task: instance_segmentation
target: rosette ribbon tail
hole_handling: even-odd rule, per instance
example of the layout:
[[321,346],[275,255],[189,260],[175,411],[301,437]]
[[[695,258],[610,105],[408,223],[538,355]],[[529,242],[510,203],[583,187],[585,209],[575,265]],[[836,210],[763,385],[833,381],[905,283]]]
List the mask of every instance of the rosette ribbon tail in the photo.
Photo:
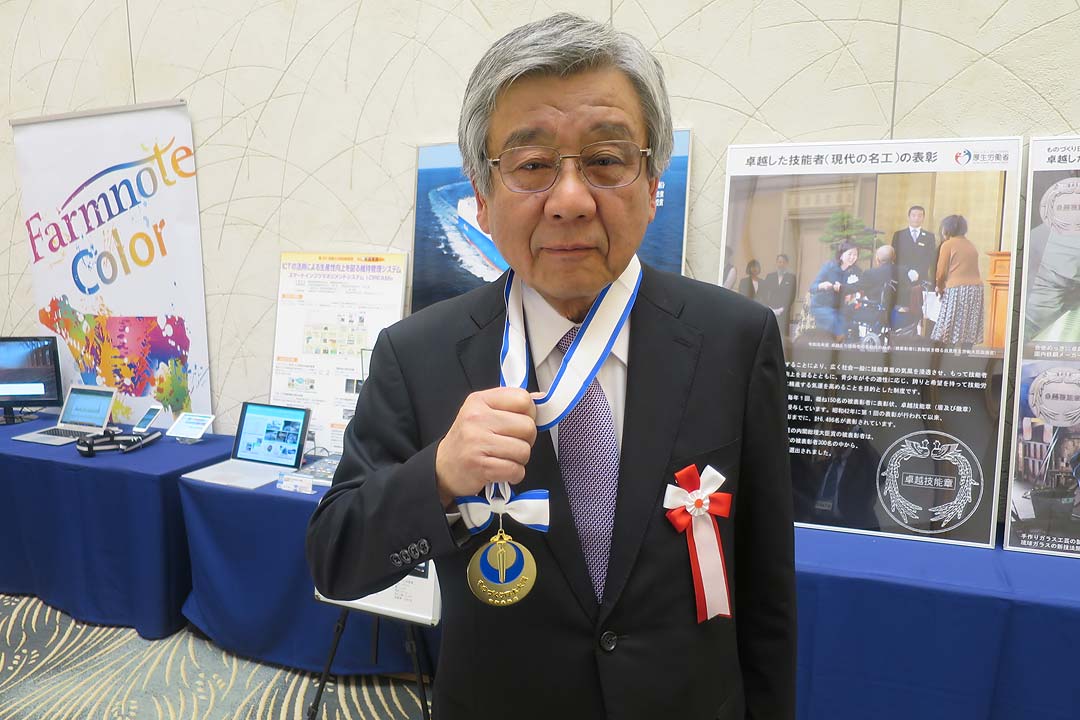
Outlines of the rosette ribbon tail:
[[678,484],[667,486],[663,506],[669,510],[665,515],[677,531],[686,535],[696,600],[698,623],[718,616],[731,617],[730,593],[722,544],[717,523],[712,516],[728,518],[731,514],[733,494],[717,492],[726,478],[709,465],[700,474],[694,464],[674,473]]

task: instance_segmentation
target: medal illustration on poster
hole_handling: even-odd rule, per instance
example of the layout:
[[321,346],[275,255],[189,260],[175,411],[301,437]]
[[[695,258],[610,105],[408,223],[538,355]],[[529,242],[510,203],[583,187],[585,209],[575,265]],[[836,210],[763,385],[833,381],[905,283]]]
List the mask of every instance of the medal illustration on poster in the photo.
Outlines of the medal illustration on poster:
[[[414,262],[411,311],[415,312],[435,302],[454,297],[500,277],[509,268],[489,236],[481,230],[476,219],[477,207],[473,188],[463,173],[461,155],[455,142],[419,147],[418,154],[414,240]],[[690,130],[675,130],[671,162],[661,177],[657,192],[657,211],[638,252],[640,259],[651,267],[680,274],[683,268],[688,200],[690,149]]]
[[884,453],[878,468],[878,492],[881,505],[896,523],[916,533],[939,534],[964,524],[979,506],[984,487],[980,463],[972,451],[956,437],[936,431],[920,431],[901,438]]
[[797,524],[834,530],[986,546],[993,545],[997,483],[1003,438],[1004,394],[1015,247],[1021,146],[1018,138],[887,141],[730,147],[723,260],[718,282],[772,309],[782,332],[787,364],[791,464]]
[[1030,139],[1028,190],[1028,236],[1022,288],[1021,353],[1017,368],[1015,417],[1005,539],[1005,549],[1080,557],[1080,326],[1080,137]]

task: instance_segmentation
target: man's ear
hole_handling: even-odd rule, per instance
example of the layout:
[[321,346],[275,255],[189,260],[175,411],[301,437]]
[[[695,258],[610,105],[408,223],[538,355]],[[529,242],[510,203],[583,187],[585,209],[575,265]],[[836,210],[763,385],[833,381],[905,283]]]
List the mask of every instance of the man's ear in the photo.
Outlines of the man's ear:
[[490,226],[487,209],[488,205],[487,200],[477,188],[475,181],[471,181],[471,185],[473,189],[477,204],[477,222],[481,230],[489,235],[491,234],[490,230]]
[[650,208],[649,217],[650,224],[655,217],[656,211],[656,195],[660,178],[654,178],[649,181],[649,206]]

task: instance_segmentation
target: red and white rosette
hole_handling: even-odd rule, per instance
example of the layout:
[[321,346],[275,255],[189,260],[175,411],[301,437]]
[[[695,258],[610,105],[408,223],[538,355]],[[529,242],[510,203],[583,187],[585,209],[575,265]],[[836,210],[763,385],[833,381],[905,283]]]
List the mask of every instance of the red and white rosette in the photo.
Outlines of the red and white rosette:
[[725,481],[725,477],[709,465],[700,474],[694,464],[674,473],[678,485],[667,485],[663,506],[669,510],[665,515],[679,533],[686,533],[697,604],[697,619],[699,623],[717,616],[731,617],[730,594],[722,545],[717,523],[712,517],[730,517],[733,494],[716,492]]

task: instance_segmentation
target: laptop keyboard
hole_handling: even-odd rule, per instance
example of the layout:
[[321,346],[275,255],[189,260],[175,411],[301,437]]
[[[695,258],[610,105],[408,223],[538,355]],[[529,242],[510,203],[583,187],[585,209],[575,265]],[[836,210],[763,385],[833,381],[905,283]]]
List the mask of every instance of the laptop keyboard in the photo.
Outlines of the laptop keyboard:
[[41,431],[41,434],[58,437],[75,438],[79,438],[87,434],[85,431],[71,430],[59,428],[52,428],[47,430]]

